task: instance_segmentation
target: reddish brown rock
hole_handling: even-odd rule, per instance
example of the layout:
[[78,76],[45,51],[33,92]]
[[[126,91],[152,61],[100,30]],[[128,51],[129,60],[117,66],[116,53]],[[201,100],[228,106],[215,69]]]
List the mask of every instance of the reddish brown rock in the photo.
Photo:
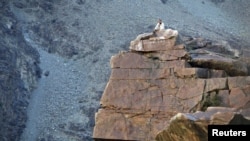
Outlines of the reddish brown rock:
[[[154,65],[153,61],[152,61],[146,57],[143,56],[137,53],[129,52],[123,52],[111,57],[110,65],[111,63],[111,68],[154,68]],[[150,63],[151,62],[153,63]]]
[[250,76],[245,77],[241,76],[237,76],[239,77],[229,77],[228,79],[228,83],[229,89],[240,87],[244,87],[246,85],[250,85]]
[[220,106],[227,107],[231,106],[230,105],[229,100],[229,90],[220,90],[218,94],[218,97],[220,101]]
[[205,81],[201,79],[186,79],[186,81],[184,81],[184,82],[180,87],[176,96],[179,98],[184,100],[192,98],[203,94],[205,83]]
[[208,76],[208,69],[200,68],[175,68],[174,71],[176,77],[185,78],[207,78]]
[[[183,44],[178,44],[173,47],[174,50],[181,49],[186,49],[186,46]],[[188,53],[188,55],[189,55],[189,54]]]
[[111,73],[110,79],[132,79],[136,80],[145,79],[161,79],[169,77],[171,74],[170,69],[154,69],[154,71],[151,70],[153,69],[113,69]]
[[239,109],[244,109],[249,108],[250,96],[250,85],[247,85],[247,86],[239,88],[235,88],[231,89],[231,91],[229,96],[230,106],[238,109],[241,108]]
[[173,68],[171,69],[178,68],[183,68],[190,67],[189,63],[185,60],[176,60],[172,61],[166,61],[160,62],[159,61],[158,68]]
[[[131,103],[132,97],[134,93],[147,89],[150,87],[150,83],[149,83],[145,80],[110,80],[107,85],[104,92],[100,103],[103,107],[112,106],[123,108],[128,108],[132,105],[127,103]],[[125,100],[129,100],[128,102]],[[138,97],[140,97],[139,94]],[[125,104],[122,104],[123,103]]]
[[191,68],[175,68],[174,71],[176,77],[185,78],[216,78],[225,77],[227,76],[224,70],[213,70],[205,68],[193,68],[189,67]]
[[112,56],[110,63],[111,64],[111,68],[125,68],[129,69],[134,68],[134,69],[139,68],[137,69],[150,68],[167,68],[182,67],[180,68],[190,67],[189,62],[188,64],[186,60],[179,60],[165,61],[155,60],[152,56],[152,58],[146,55],[145,57],[143,54],[142,54],[131,52],[125,52],[121,53],[117,54],[119,55]]
[[177,47],[173,47],[173,50],[164,51],[160,51],[154,52],[145,53],[145,57],[146,56],[153,59],[158,59],[164,61],[179,60],[183,58],[184,58],[188,59],[189,57],[187,51],[183,50],[185,49],[180,49],[176,46]]
[[206,86],[204,92],[208,92],[213,91],[226,89],[227,87],[227,78],[213,78],[211,79],[206,79]]
[[169,124],[167,122],[170,117],[174,115],[173,113],[167,113],[167,117],[166,114],[159,114],[159,116],[154,116],[150,112],[144,111],[145,112],[127,111],[115,111],[103,109],[104,110],[99,110],[96,114],[96,124],[101,126],[96,127],[94,130],[93,138],[103,140],[113,139],[114,140],[131,140],[150,141],[155,140],[155,138],[158,132],[164,129],[165,126]]

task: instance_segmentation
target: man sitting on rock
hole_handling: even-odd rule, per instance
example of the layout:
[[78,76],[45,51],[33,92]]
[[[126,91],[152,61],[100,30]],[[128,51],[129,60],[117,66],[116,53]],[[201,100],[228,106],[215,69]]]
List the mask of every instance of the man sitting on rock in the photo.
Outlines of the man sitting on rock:
[[137,36],[135,40],[131,41],[130,45],[132,49],[133,48],[138,48],[138,51],[140,48],[144,48],[142,46],[142,41],[145,40],[149,40],[153,41],[165,39],[169,39],[175,37],[179,36],[178,35],[178,31],[176,30],[169,29],[165,29],[165,26],[161,19],[159,19],[158,22],[155,27],[153,31],[154,32],[148,33],[144,33]]
[[176,37],[178,35],[178,31],[177,30],[167,29],[165,31],[165,26],[161,19],[159,19],[158,22],[155,27],[153,33],[153,38],[149,38],[152,40],[163,39],[167,39],[172,37]]
[[153,33],[156,34],[156,32],[159,32],[165,29],[165,26],[161,19],[159,19],[158,22],[155,27]]
[[148,33],[144,34],[142,38],[141,39],[141,40],[156,39],[156,37],[160,37],[162,35],[159,35],[165,31],[165,26],[161,19],[158,19],[158,21],[152,33]]

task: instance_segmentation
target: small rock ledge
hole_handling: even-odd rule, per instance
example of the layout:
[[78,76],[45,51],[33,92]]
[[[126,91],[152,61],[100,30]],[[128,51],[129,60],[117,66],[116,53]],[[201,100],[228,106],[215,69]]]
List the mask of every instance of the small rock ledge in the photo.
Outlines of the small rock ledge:
[[[243,63],[236,68],[233,64],[237,61],[233,58],[222,57],[213,53],[200,49],[192,52],[188,52],[186,46],[189,44],[176,44],[176,36],[168,39],[148,40],[137,40],[147,34],[143,34],[138,36],[135,40],[131,42],[130,51],[124,51],[112,57],[110,62],[112,70],[110,78],[107,84],[100,102],[101,107],[96,115],[93,137],[97,141],[112,140],[132,140],[151,141],[155,140],[159,141],[166,140],[191,140],[198,141],[207,139],[207,131],[206,127],[208,123],[229,124],[233,117],[239,115],[248,122],[250,121],[245,118],[250,117],[248,104],[250,100],[250,96],[248,92],[250,89],[250,78],[248,74],[247,66]],[[181,124],[184,126],[188,123],[197,124],[194,122],[189,122],[195,119],[204,119],[200,128],[201,130],[194,134],[196,131],[192,126],[185,132],[184,137],[177,125]],[[190,139],[191,134],[196,136]],[[173,132],[174,136],[169,135]],[[211,106],[218,106],[213,108]]]

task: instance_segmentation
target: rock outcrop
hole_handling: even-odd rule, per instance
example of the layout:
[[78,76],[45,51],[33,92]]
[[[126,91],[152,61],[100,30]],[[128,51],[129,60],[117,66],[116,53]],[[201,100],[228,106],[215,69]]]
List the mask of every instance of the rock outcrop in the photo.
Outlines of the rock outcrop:
[[[184,132],[179,129],[172,129],[172,127],[179,128],[174,124],[185,124],[189,123],[188,113],[195,115],[206,116],[207,114],[202,112],[193,113],[197,111],[204,111],[211,106],[217,106],[226,107],[230,109],[225,119],[229,121],[235,115],[235,111],[241,110],[240,114],[242,118],[250,116],[249,111],[249,106],[250,96],[248,92],[250,89],[250,77],[244,75],[248,75],[248,70],[246,66],[238,67],[234,67],[234,62],[238,62],[235,58],[231,58],[220,55],[222,54],[209,53],[205,50],[193,52],[187,51],[187,41],[182,44],[176,44],[176,37],[168,39],[135,41],[131,41],[130,51],[124,51],[112,57],[110,62],[112,70],[111,75],[101,99],[100,103],[101,107],[96,114],[96,124],[94,129],[93,138],[96,140],[141,140],[146,141],[170,139],[171,137],[165,132],[169,130],[176,132],[176,140],[178,140],[178,134]],[[204,137],[200,138],[198,135],[192,138],[196,140],[204,140],[207,138],[206,131],[206,126],[214,120],[206,120],[200,128]],[[193,129],[191,126],[182,138],[191,139],[189,133],[194,133]],[[181,118],[186,120],[182,123],[174,122]],[[217,111],[223,112],[227,108],[218,108]],[[216,113],[211,111],[209,117]],[[171,118],[175,115],[180,118]],[[225,122],[221,124],[227,124],[230,122]]]

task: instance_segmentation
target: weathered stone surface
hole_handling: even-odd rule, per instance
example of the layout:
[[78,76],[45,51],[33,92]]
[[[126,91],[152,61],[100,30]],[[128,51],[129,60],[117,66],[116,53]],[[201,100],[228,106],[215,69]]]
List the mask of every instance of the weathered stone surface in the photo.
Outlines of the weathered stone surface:
[[235,88],[238,87],[244,87],[246,85],[250,85],[250,76],[244,77],[241,76],[237,77],[229,77],[228,79],[228,83],[229,89]]
[[219,70],[209,69],[208,72],[209,73],[207,78],[214,78],[227,77],[228,76],[226,72],[223,70]]
[[200,79],[187,79],[180,87],[178,92],[176,96],[181,99],[185,100],[190,98],[195,97],[202,94],[204,90],[205,82],[204,80]]
[[231,57],[238,58],[240,54],[240,52],[239,50],[234,48],[226,41],[221,40],[219,41],[212,41],[208,39],[201,38],[197,37],[199,38],[193,38],[185,39],[184,38],[185,44],[189,50],[203,49],[207,51],[210,51],[215,52],[221,54],[228,55],[226,56],[230,55]]
[[130,47],[128,47],[132,50],[137,49],[137,50],[141,48],[142,48],[142,44],[141,40],[145,40],[148,39],[153,36],[153,35],[152,31],[151,33],[144,33],[137,36],[136,39],[130,42]]
[[229,107],[229,103],[230,105],[229,100],[229,90],[220,90],[218,94],[218,97],[220,101],[220,106],[227,107]]
[[188,67],[186,68],[190,67],[189,63],[185,60],[176,60],[172,61],[167,61],[159,62],[158,66],[157,64],[158,68],[173,68],[171,69],[178,68],[184,68]]
[[248,75],[248,73],[247,64],[243,62],[230,58],[222,56],[223,55],[218,54],[208,51],[200,49],[191,52],[191,58],[192,58],[190,62],[191,64],[192,65],[200,67],[208,68],[212,69],[225,70],[228,75],[231,76],[244,76]]
[[[145,111],[143,112],[129,111],[125,111],[115,112],[110,110],[102,109],[97,112],[96,117],[97,124],[99,125],[98,130],[94,129],[94,133],[93,136],[95,139],[99,139],[106,140],[104,139],[125,140],[141,140],[150,141],[155,140],[155,137],[159,131],[164,129],[164,127],[168,124],[167,119],[169,119],[171,115],[172,117],[174,113],[168,113],[168,116],[162,114],[161,116],[154,116],[149,112]],[[106,128],[109,127],[108,129]]]
[[124,52],[120,53],[118,55],[112,56],[110,63],[111,64],[111,68],[153,68],[154,63],[151,60],[152,64],[148,63],[148,61],[151,61],[148,58],[141,55],[137,53],[129,52]]
[[209,45],[208,45],[207,49],[208,48],[207,50],[211,50],[211,51],[220,53],[228,55],[228,54],[234,57],[234,58],[238,58],[240,54],[240,51],[239,50],[232,47],[228,41],[221,40],[219,41],[213,42]]
[[183,44],[178,44],[174,46],[173,49],[186,49],[186,46]]
[[185,42],[187,47],[191,49],[203,48],[212,43],[210,42],[212,41],[207,40],[203,38],[193,38],[189,40],[188,40]]
[[161,79],[169,77],[171,74],[170,69],[154,69],[154,71],[151,70],[153,69],[113,69],[111,73],[110,79]]
[[145,68],[152,69],[171,68],[183,68],[190,67],[189,63],[185,60],[181,60],[165,61],[156,60],[151,58],[148,58],[142,55],[136,53],[130,52],[124,52],[117,55],[113,56],[112,57],[110,63],[111,64],[111,68],[116,69],[114,68],[132,69],[147,69]]
[[[177,50],[161,51],[153,52],[145,53],[146,56],[150,58],[157,59],[164,61],[177,60],[183,58],[189,58],[187,51],[186,51],[182,49],[176,49]],[[175,49],[175,47],[173,48]]]
[[212,91],[225,89],[227,88],[227,84],[226,81],[227,83],[227,78],[214,78],[210,79],[206,79],[206,86],[204,92],[208,92]]
[[176,77],[185,78],[216,78],[225,77],[227,76],[224,70],[214,70],[203,68],[193,68],[189,67],[191,68],[176,68],[175,67],[174,72],[176,76]]
[[184,78],[193,78],[191,77],[200,78],[207,78],[208,76],[208,71],[207,69],[199,68],[176,68],[175,67],[174,72],[177,77]]
[[250,85],[247,85],[247,86],[239,88],[235,88],[231,89],[231,91],[229,96],[230,106],[238,109],[240,108],[242,109],[249,108],[250,106],[249,104],[250,100]]
[[170,38],[172,39],[167,39],[151,40],[142,40],[142,47],[141,51],[160,51],[169,50],[173,49],[173,48],[175,44],[176,38]]
[[208,124],[219,124],[223,125],[230,124],[249,124],[250,120],[248,120],[243,116],[235,111],[235,109],[229,108],[218,108],[210,107],[212,108],[208,108],[206,112],[197,112],[192,114],[184,113],[179,113],[172,118],[171,117],[170,123],[166,128],[166,129],[158,133],[159,134],[155,137],[157,141],[167,141],[165,140],[174,141],[203,141],[207,141],[208,139],[208,135],[207,137],[208,130],[207,128]]
[[172,61],[161,61],[156,59],[152,57],[147,57],[141,54],[132,52],[125,52],[121,53],[117,54],[119,55],[112,56],[110,63],[111,64],[111,68],[131,68],[135,69],[136,68],[140,69],[147,68],[169,68],[180,67],[184,68],[186,67],[190,67],[189,63],[185,60],[181,60],[177,59]]
[[130,46],[130,50],[138,51],[140,52],[157,51],[161,51],[170,50],[174,47],[176,39],[175,36],[174,38],[166,39],[149,40],[139,40],[135,39],[137,40],[131,42]]

